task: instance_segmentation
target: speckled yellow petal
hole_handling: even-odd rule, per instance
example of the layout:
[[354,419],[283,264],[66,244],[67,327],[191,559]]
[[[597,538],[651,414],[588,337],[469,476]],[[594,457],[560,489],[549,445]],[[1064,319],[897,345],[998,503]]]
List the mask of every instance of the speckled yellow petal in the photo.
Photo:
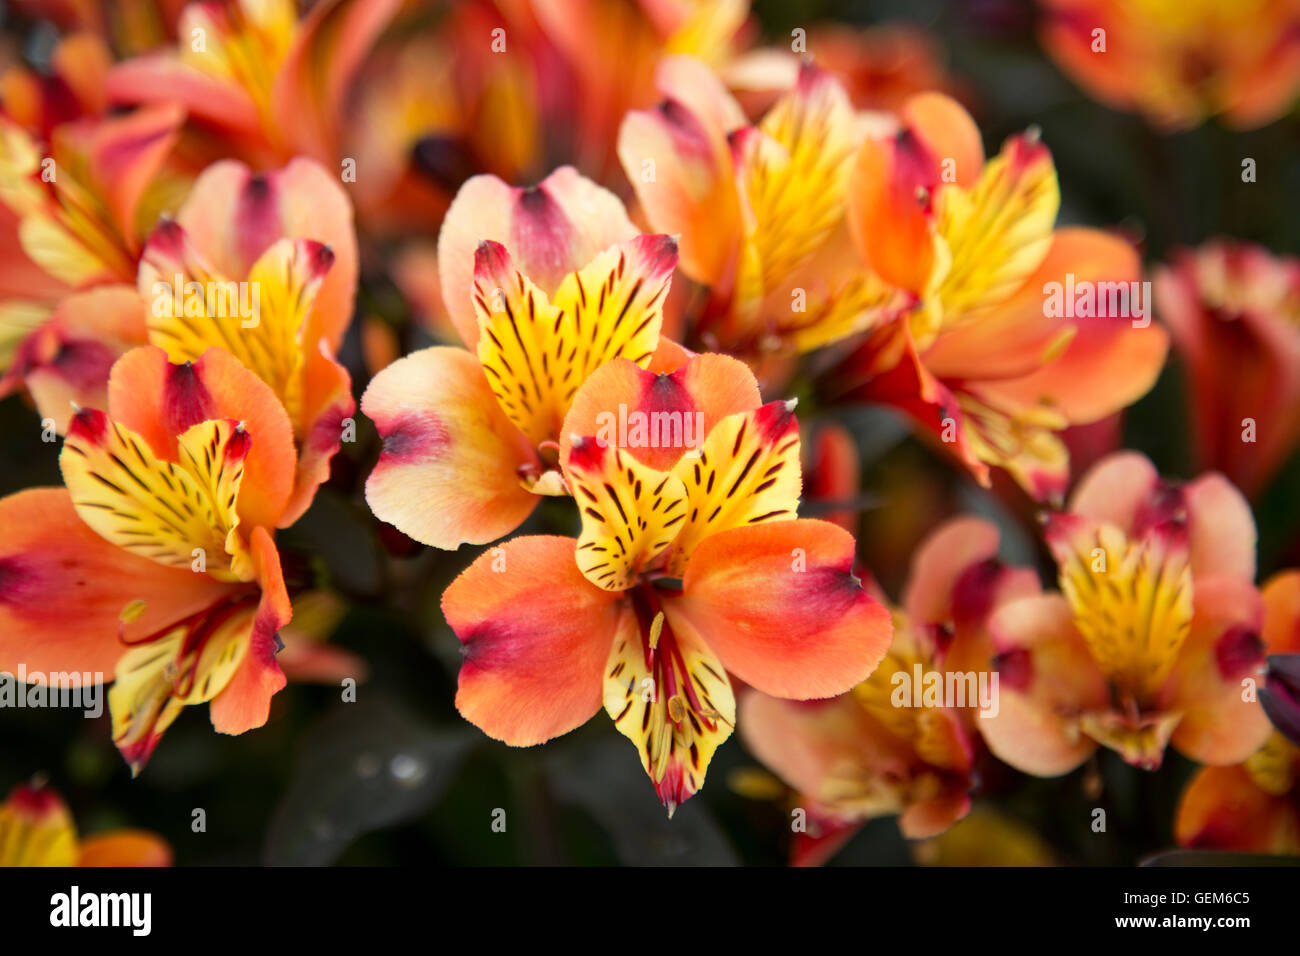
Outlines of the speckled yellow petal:
[[683,572],[694,548],[706,537],[728,529],[795,518],[801,487],[800,443],[793,402],[772,402],[754,411],[733,414],[719,422],[709,434],[699,454],[684,456],[673,470],[685,485],[687,497],[687,516],[675,541],[668,569],[677,576]]
[[226,580],[250,580],[254,575],[248,551],[238,531],[237,500],[251,438],[238,422],[212,419],[193,426],[177,438],[178,455],[175,463],[157,457],[143,437],[95,410],[82,409],[74,417],[59,460],[78,515],[98,534],[122,548],[171,567],[194,568]]
[[582,530],[576,553],[579,568],[593,584],[610,591],[624,590],[635,583],[635,577],[669,547],[685,516],[686,493],[681,480],[672,474],[657,471],[641,463],[612,444],[607,445],[592,437],[574,440],[567,463],[567,472],[573,484],[572,490],[582,515]]

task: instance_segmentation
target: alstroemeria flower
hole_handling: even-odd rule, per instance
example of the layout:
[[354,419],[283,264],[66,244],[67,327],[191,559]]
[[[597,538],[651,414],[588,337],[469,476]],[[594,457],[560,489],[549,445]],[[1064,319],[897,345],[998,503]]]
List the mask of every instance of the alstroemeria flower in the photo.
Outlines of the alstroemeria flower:
[[1196,430],[1196,448],[1200,465],[1222,471],[1250,496],[1262,490],[1300,441],[1300,259],[1273,256],[1262,247],[1219,239],[1195,249],[1174,252],[1170,264],[1157,270],[1154,280],[1157,307],[1187,365]]
[[[443,612],[464,646],[456,705],[462,714],[491,736],[518,747],[537,744],[581,726],[603,705],[620,731],[633,741],[661,800],[671,812],[702,786],[710,758],[735,725],[735,701],[728,673],[771,695],[801,700],[840,694],[869,674],[888,646],[891,629],[887,612],[869,596],[852,572],[854,539],[834,524],[795,517],[800,487],[799,438],[791,403],[761,405],[753,375],[737,360],[711,354],[693,357],[671,374],[647,372],[623,358],[606,365],[584,384],[566,421],[562,460],[583,519],[580,538],[534,536],[514,539],[480,556],[443,594]],[[611,432],[597,438],[603,412],[622,406],[632,415],[663,415],[702,423],[700,444],[649,442]]]
[[893,290],[860,267],[846,238],[844,210],[853,157],[866,131],[866,121],[854,111],[841,85],[828,73],[809,64],[803,67],[795,84],[755,126],[749,126],[739,106],[707,67],[685,56],[662,61],[656,75],[664,100],[653,110],[630,112],[619,133],[619,156],[649,220],[656,229],[681,235],[682,269],[690,278],[711,288],[711,300],[694,333],[702,340],[743,355],[810,350],[887,320],[904,304]]
[[1150,321],[1150,304],[1133,299],[1140,265],[1130,244],[1094,229],[1054,228],[1059,202],[1058,182],[1049,151],[1031,132],[1010,138],[999,154],[986,162],[979,131],[965,109],[946,96],[930,93],[910,98],[900,112],[900,129],[888,138],[866,140],[858,156],[849,190],[849,222],[859,251],[873,271],[915,297],[914,312],[876,332],[845,365],[839,387],[856,397],[896,405],[937,436],[986,485],[989,465],[1004,468],[1038,499],[1062,495],[1068,478],[1068,454],[1057,433],[1069,425],[1093,422],[1132,403],[1152,386],[1164,362],[1168,336]]
[[201,0],[187,5],[179,18],[175,50],[145,54],[114,66],[108,75],[107,94],[111,102],[123,104],[176,103],[193,119],[222,134],[229,149],[259,165],[275,165],[300,155],[335,164],[345,122],[345,104],[355,75],[370,48],[398,8],[398,0],[331,0],[313,5],[300,21],[294,0]]
[[[1195,774],[1182,795],[1175,824],[1175,834],[1180,845],[1197,848],[1280,854],[1300,854],[1300,747],[1277,730],[1262,747],[1242,763],[1224,767],[1204,767]],[[1275,575],[1261,588],[1265,611],[1263,638],[1271,655],[1294,655],[1300,652],[1300,572],[1288,571]]]
[[233,160],[216,163],[201,174],[175,219],[159,223],[142,253],[137,292],[148,304],[148,342],[163,348],[174,363],[196,360],[210,347],[223,347],[270,386],[288,413],[299,453],[293,495],[280,520],[290,525],[310,504],[317,486],[329,476],[329,463],[342,439],[343,421],[355,412],[347,370],[333,358],[351,318],[359,261],[347,194],[332,176],[313,161],[299,158],[278,171],[260,174]]
[[160,107],[118,117],[81,119],[55,127],[51,144],[43,145],[16,124],[0,117],[0,286],[0,395],[27,388],[42,417],[52,418],[60,432],[69,418],[69,399],[85,405],[100,402],[109,367],[127,349],[144,342],[144,307],[133,291],[137,260],[143,243],[143,224],[169,187],[161,169],[174,144],[181,114],[172,107]]
[[1067,512],[1052,514],[1044,535],[1059,565],[1061,592],[1023,599],[1001,608],[990,621],[1001,685],[1001,712],[978,725],[994,754],[1027,773],[1054,777],[1076,768],[1100,745],[1111,748],[1136,767],[1157,769],[1169,744],[1198,762],[1216,765],[1239,763],[1262,744],[1271,728],[1247,683],[1255,681],[1264,662],[1263,605],[1254,585],[1256,530],[1247,501],[1223,476],[1211,473],[1183,486],[1163,481],[1146,458],[1129,451],[1104,458],[1080,480]]
[[21,663],[29,675],[56,673],[114,674],[109,697],[114,741],[135,773],[144,765],[166,729],[185,706],[208,702],[214,728],[236,735],[266,722],[272,697],[286,682],[275,658],[278,632],[292,613],[272,536],[292,493],[295,458],[291,426],[278,399],[260,379],[223,350],[211,349],[193,363],[171,365],[162,349],[145,346],[128,353],[112,368],[107,412],[83,407],[74,416],[59,459],[67,488],[25,490],[0,500],[0,669],[14,674]]
[[1064,70],[1091,94],[1111,107],[1141,113],[1152,123],[1167,130],[1189,129],[1210,116],[1221,116],[1226,124],[1238,130],[1262,126],[1285,113],[1300,89],[1300,12],[1292,0],[1238,0],[1232,4],[1208,0],[1038,0],[1044,11],[1041,28],[1042,44]]
[[101,867],[170,866],[172,859],[171,849],[163,839],[152,832],[133,829],[118,829],[84,839],[79,839],[74,821],[61,797],[49,787],[23,784],[14,788],[0,808],[0,867]]
[[512,531],[534,510],[541,494],[566,494],[558,452],[564,418],[579,387],[602,364],[621,357],[647,368],[660,350],[676,348],[660,340],[663,306],[677,259],[676,242],[666,235],[637,235],[618,198],[564,166],[534,188],[514,188],[489,175],[467,181],[444,220],[438,252],[444,298],[451,321],[476,352],[454,347],[430,347],[399,360],[374,377],[361,402],[384,441],[384,449],[365,491],[375,515],[425,544],[453,550],[463,543],[486,543]]
[[115,282],[132,283],[141,242],[139,213],[143,199],[175,143],[182,113],[173,106],[159,106],[123,116],[83,119],[56,127],[47,148],[10,121],[0,117],[0,200],[19,217],[19,236],[24,253],[50,276],[72,289]]
[[[879,667],[850,693],[829,701],[798,704],[751,690],[740,699],[741,733],[748,750],[794,789],[809,818],[809,831],[796,837],[791,856],[798,866],[825,862],[869,818],[897,815],[903,835],[914,840],[939,834],[967,813],[971,804],[975,740],[969,725],[985,719],[971,716],[983,703],[995,708],[986,622],[999,605],[1040,592],[1033,569],[1008,567],[999,560],[997,528],[981,519],[961,518],[942,526],[917,550],[902,606],[895,611],[893,643]],[[942,698],[926,702],[925,681],[948,680],[948,673],[960,673],[971,698],[959,702]],[[981,683],[988,700],[979,700]]]

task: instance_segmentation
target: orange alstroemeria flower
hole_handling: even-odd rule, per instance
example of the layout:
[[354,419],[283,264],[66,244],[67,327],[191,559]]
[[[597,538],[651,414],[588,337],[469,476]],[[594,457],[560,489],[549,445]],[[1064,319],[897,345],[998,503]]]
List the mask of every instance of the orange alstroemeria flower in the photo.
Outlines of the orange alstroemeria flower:
[[[970,808],[976,740],[970,726],[988,718],[974,717],[984,692],[991,713],[997,705],[991,674],[988,618],[999,606],[1041,591],[1033,569],[1010,567],[997,559],[999,536],[996,527],[981,519],[959,518],[941,527],[917,550],[902,605],[894,614],[894,638],[888,654],[872,674],[843,697],[807,704],[781,700],[756,691],[747,692],[740,701],[741,733],[748,750],[799,793],[798,802],[808,815],[809,830],[796,836],[791,858],[799,865],[814,865],[829,859],[867,819],[896,815],[904,837],[918,839],[935,836],[963,817]],[[963,700],[927,699],[926,682],[958,683],[947,675],[960,673]]]
[[[1243,762],[1234,766],[1201,768],[1183,792],[1175,824],[1175,835],[1180,845],[1195,848],[1300,855],[1300,748],[1278,732],[1274,732],[1263,746]],[[1265,609],[1263,638],[1271,654],[1300,654],[1300,570],[1277,573],[1261,588]]]
[[1201,466],[1222,471],[1250,496],[1262,490],[1300,442],[1300,259],[1273,256],[1260,246],[1217,240],[1193,250],[1180,250],[1154,276],[1156,306],[1187,366],[1196,431],[1196,449]]
[[617,197],[564,166],[533,188],[514,188],[491,176],[476,176],[465,184],[444,220],[438,251],[443,293],[450,320],[473,352],[457,347],[432,347],[407,356],[375,375],[362,400],[362,409],[375,423],[385,447],[366,487],[367,499],[376,516],[425,544],[453,550],[463,543],[486,543],[512,531],[534,510],[541,494],[567,495],[558,454],[562,423],[578,388],[601,365],[620,356],[646,368],[659,356],[682,351],[659,337],[664,303],[677,259],[676,242],[667,235],[639,235]]
[[[443,612],[464,646],[456,707],[490,736],[516,746],[536,745],[580,726],[603,705],[621,732],[634,742],[658,795],[671,812],[702,786],[710,758],[735,725],[735,701],[728,673],[765,693],[799,700],[840,694],[869,674],[885,653],[891,630],[888,615],[853,575],[854,539],[836,525],[795,517],[800,488],[799,436],[791,402],[762,405],[752,373],[735,359],[711,354],[693,357],[671,373],[653,373],[621,358],[598,370],[581,389],[567,418],[561,459],[583,519],[581,537],[519,537],[482,555],[444,592]],[[680,438],[691,427],[689,440],[649,443],[646,428]],[[613,427],[606,416],[621,407],[630,427]]]
[[1263,604],[1254,585],[1256,530],[1247,501],[1223,476],[1211,473],[1183,486],[1162,481],[1149,461],[1135,452],[1107,456],[1086,474],[1073,494],[1069,511],[1049,516],[1044,535],[1060,566],[1060,592],[1019,600],[1000,609],[991,620],[1002,693],[999,714],[978,724],[991,750],[1005,762],[1033,775],[1056,776],[1076,768],[1100,746],[1112,748],[1133,766],[1159,768],[1168,743],[1198,762],[1215,765],[1239,763],[1265,742],[1270,725],[1252,690],[1264,663]]
[[218,162],[201,173],[175,220],[162,220],[143,249],[138,277],[138,295],[148,304],[147,339],[178,363],[195,360],[211,347],[224,348],[269,385],[288,412],[298,450],[294,494],[279,520],[287,527],[307,509],[318,485],[328,478],[330,460],[339,447],[345,422],[355,411],[348,372],[334,357],[351,318],[358,271],[358,254],[349,199],[335,178],[312,160],[298,159],[273,172],[256,173],[237,161]]
[[1063,69],[1089,93],[1111,107],[1143,114],[1152,124],[1169,131],[1194,127],[1210,116],[1221,116],[1226,124],[1239,130],[1261,126],[1284,114],[1300,90],[1300,8],[1291,0],[1122,0],[1038,0],[1045,11],[1040,30],[1043,45]]
[[969,114],[950,97],[930,92],[906,101],[896,134],[866,141],[858,154],[849,191],[849,223],[860,254],[874,271],[911,295],[916,305],[908,316],[876,332],[846,364],[841,387],[860,398],[895,405],[940,437],[982,483],[988,484],[988,465],[1004,468],[1039,500],[1063,494],[1068,476],[1068,454],[1057,433],[1069,425],[1091,423],[1128,405],[1150,390],[1164,362],[1168,336],[1151,321],[1134,248],[1118,238],[1093,229],[1055,228],[1060,192],[1050,152],[1032,132],[1010,138],[999,154],[986,162],[980,134]]
[[199,0],[186,6],[179,19],[175,49],[142,55],[113,66],[107,79],[109,101],[120,104],[174,103],[183,107],[191,120],[221,134],[226,149],[260,166],[277,165],[301,154],[331,165],[336,163],[347,120],[345,108],[355,75],[370,48],[400,6],[399,0],[327,0],[314,4],[300,21],[294,0]]
[[275,657],[278,630],[290,621],[291,609],[272,535],[292,494],[295,453],[290,422],[272,390],[228,353],[214,348],[190,364],[172,365],[161,348],[141,347],[120,358],[109,379],[107,412],[82,407],[74,415],[59,459],[67,489],[31,489],[0,499],[0,670],[16,673],[20,664],[29,673],[115,674],[109,697],[114,741],[135,773],[143,767],[164,732],[185,706],[208,702],[213,725],[221,733],[239,734],[266,723],[272,697],[286,681]]
[[844,212],[853,158],[866,131],[866,120],[855,112],[841,86],[830,74],[807,63],[792,89],[778,100],[757,126],[749,125],[737,103],[703,62],[674,56],[661,62],[656,76],[664,100],[654,109],[629,113],[619,133],[619,156],[652,227],[681,237],[682,270],[695,281],[710,287],[711,298],[694,331],[700,341],[746,357],[810,350],[881,323],[897,314],[903,303],[898,293],[859,267],[847,237]]
[[172,851],[163,839],[152,832],[134,829],[118,829],[84,839],[78,837],[75,824],[64,801],[51,789],[37,785],[19,785],[11,791],[6,801],[0,805],[0,867],[127,867],[168,866],[172,863]]

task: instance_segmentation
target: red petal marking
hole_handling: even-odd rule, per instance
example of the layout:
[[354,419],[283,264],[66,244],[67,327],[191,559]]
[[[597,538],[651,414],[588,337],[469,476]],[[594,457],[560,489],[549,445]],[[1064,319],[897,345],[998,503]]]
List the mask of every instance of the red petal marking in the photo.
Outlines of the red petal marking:
[[991,557],[967,567],[958,578],[953,587],[951,603],[954,624],[960,625],[980,621],[991,611],[997,588],[997,584],[1005,569],[1003,564],[997,557]]
[[[179,435],[195,425],[218,417],[215,410],[213,398],[194,367],[195,363],[187,362],[179,365],[169,363],[164,384],[163,408],[167,426],[172,435]],[[204,361],[200,357],[199,364]]]
[[67,438],[82,438],[96,445],[102,445],[104,436],[108,426],[108,419],[104,412],[89,408],[80,408],[75,413],[70,423]]
[[64,808],[63,801],[56,792],[47,787],[36,787],[26,784],[18,784],[9,795],[7,804],[20,812],[38,818],[57,812]]
[[1225,680],[1233,681],[1263,664],[1265,657],[1266,646],[1258,633],[1252,628],[1239,625],[1227,629],[1215,643],[1215,655],[1219,670]]
[[1033,662],[1029,651],[1024,649],[1015,649],[995,655],[991,662],[994,670],[998,672],[1000,682],[1013,690],[1023,693],[1027,691],[1033,679]]
[[279,206],[271,180],[266,175],[257,174],[249,176],[238,196],[234,219],[234,233],[240,257],[247,266],[251,266],[271,244],[284,235]]
[[1132,537],[1139,538],[1158,526],[1176,522],[1183,523],[1188,517],[1186,497],[1182,488],[1171,482],[1160,480],[1148,498],[1140,504],[1134,519],[1134,526]]
[[431,413],[413,411],[393,419],[372,418],[382,439],[381,460],[387,463],[407,463],[434,459],[450,442],[450,435],[440,419]]

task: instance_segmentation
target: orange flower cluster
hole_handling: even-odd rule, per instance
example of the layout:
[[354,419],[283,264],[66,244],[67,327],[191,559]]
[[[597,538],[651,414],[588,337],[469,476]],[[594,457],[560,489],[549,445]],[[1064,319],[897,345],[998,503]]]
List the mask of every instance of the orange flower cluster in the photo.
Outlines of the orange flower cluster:
[[[814,29],[791,52],[757,47],[745,2],[465,2],[426,30],[420,3],[233,1],[135,4],[132,19],[90,5],[28,3],[66,28],[44,71],[13,64],[0,88],[0,395],[22,395],[59,451],[63,484],[0,498],[0,669],[38,685],[68,674],[110,683],[111,738],[136,774],[186,707],[206,703],[215,731],[237,735],[264,725],[287,678],[338,680],[361,666],[291,627],[295,606],[316,607],[329,583],[291,560],[275,536],[302,518],[360,423],[379,435],[363,493],[373,517],[434,550],[486,545],[440,596],[463,655],[454,705],[468,722],[511,746],[534,746],[578,728],[602,708],[630,743],[669,815],[703,786],[712,757],[734,730],[812,821],[795,845],[796,862],[824,861],[866,819],[894,815],[907,838],[934,839],[970,813],[987,760],[1045,777],[1071,772],[1103,748],[1152,771],[1170,746],[1203,765],[1177,815],[1184,844],[1300,853],[1297,748],[1271,726],[1256,692],[1268,655],[1300,652],[1296,573],[1256,586],[1256,525],[1249,505],[1300,440],[1300,266],[1227,240],[1176,253],[1144,284],[1139,249],[1119,231],[1061,223],[1062,192],[1049,142],[1033,127],[990,149],[924,33]],[[1218,113],[1237,126],[1262,123],[1289,104],[1300,78],[1294,5],[1259,0],[1260,31],[1207,53],[1224,5],[1183,2],[1155,29],[1156,4],[1044,3],[1043,41],[1071,74],[1105,101],[1180,127]],[[864,402],[891,406],[973,483],[1048,512],[1040,541],[1057,568],[1047,591],[1030,559],[1003,561],[997,525],[958,516],[922,542],[896,604],[858,562],[857,439],[827,419],[810,435],[797,418]],[[1186,484],[1162,479],[1144,455],[1122,451],[1075,475],[1066,429],[1110,420],[1153,388],[1173,343],[1188,368],[1203,476]],[[21,789],[0,812],[0,853],[22,841],[31,862],[118,857],[78,841],[57,797]],[[387,272],[422,319],[418,333],[383,322],[371,275]]]

